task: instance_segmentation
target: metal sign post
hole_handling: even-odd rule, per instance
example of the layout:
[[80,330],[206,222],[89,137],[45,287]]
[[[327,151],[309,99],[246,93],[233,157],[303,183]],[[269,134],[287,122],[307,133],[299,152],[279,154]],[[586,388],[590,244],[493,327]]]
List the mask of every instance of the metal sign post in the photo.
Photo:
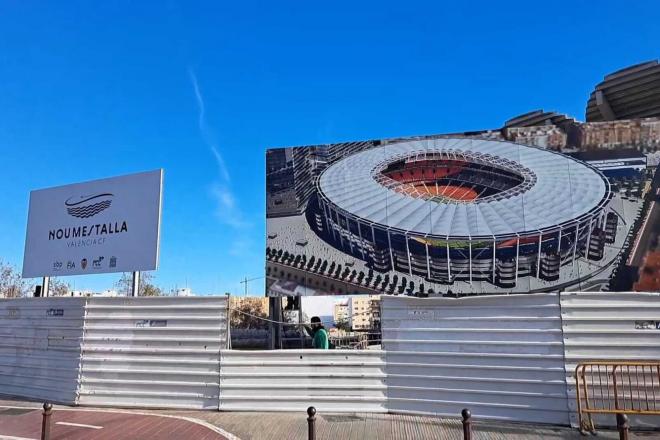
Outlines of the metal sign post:
[[42,278],[42,289],[41,296],[44,297],[48,297],[49,295],[49,277],[47,276]]
[[131,296],[134,297],[138,297],[139,295],[140,271],[135,271],[133,272],[132,281],[132,287]]

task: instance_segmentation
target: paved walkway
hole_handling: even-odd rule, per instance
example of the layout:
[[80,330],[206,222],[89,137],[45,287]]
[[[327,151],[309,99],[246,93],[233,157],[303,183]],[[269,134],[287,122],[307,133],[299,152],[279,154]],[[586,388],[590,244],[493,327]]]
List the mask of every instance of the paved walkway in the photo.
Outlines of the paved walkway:
[[[462,427],[460,419],[443,419],[423,416],[357,413],[359,414],[333,414],[317,415],[317,440],[463,440]],[[305,413],[259,413],[233,412],[177,412],[175,413],[199,418],[223,428],[244,440],[307,440],[307,425]],[[575,439],[595,438],[611,440],[619,438],[618,432],[598,430],[597,437],[583,437],[574,429],[558,427],[496,422],[475,422],[473,429],[473,440],[510,440]],[[644,432],[630,435],[629,439],[660,439],[660,432]]]
[[[216,428],[196,420],[189,420],[180,416],[173,416],[131,413],[121,411],[74,409],[56,407],[51,417],[50,440],[118,440],[123,439],[156,440],[179,439],[212,440],[230,440],[230,436],[221,435]],[[39,440],[41,434],[42,410],[38,408],[0,407],[0,440]]]
[[[156,439],[169,440],[189,439],[228,440],[307,440],[306,413],[278,413],[152,410],[127,410],[75,408],[63,406],[55,406],[53,411],[51,440],[69,439],[74,440],[86,439],[117,440],[121,439],[150,440]],[[357,413],[353,414],[317,414],[317,440],[462,440],[461,420],[407,415]],[[574,429],[559,427],[486,421],[476,420],[473,427],[473,440],[502,440],[585,439]],[[39,439],[41,424],[41,407],[38,403],[15,400],[0,400],[0,440],[22,440]],[[660,439],[660,431],[631,433],[629,439]],[[618,433],[610,430],[598,430],[598,439],[618,439]]]

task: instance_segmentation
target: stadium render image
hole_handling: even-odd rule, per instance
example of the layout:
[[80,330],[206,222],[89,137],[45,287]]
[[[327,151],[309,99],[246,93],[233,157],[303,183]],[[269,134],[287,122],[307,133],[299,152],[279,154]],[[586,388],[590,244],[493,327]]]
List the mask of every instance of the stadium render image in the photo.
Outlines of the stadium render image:
[[503,141],[464,138],[426,137],[267,150],[267,284],[270,295],[314,295],[368,293],[410,294],[418,296],[541,292],[568,288],[606,275],[621,248],[621,237],[627,234],[626,208],[605,176],[592,165],[555,151]]

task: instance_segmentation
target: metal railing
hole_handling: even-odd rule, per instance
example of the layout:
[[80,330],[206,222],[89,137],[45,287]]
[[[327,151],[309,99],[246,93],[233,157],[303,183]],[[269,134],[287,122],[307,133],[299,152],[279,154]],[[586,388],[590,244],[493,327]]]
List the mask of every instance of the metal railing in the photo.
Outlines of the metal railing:
[[595,432],[592,414],[616,414],[619,420],[620,415],[628,414],[647,415],[660,415],[660,362],[587,362],[578,364],[575,369],[576,393],[579,428],[581,432],[588,431]]

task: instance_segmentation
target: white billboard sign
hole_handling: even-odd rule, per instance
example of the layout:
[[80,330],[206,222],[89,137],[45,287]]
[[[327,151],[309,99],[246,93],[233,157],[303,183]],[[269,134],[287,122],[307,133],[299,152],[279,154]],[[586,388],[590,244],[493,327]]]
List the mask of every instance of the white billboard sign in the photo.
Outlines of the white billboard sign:
[[32,191],[30,195],[28,221],[23,266],[23,278],[153,270],[158,266],[163,169],[122,176]]

